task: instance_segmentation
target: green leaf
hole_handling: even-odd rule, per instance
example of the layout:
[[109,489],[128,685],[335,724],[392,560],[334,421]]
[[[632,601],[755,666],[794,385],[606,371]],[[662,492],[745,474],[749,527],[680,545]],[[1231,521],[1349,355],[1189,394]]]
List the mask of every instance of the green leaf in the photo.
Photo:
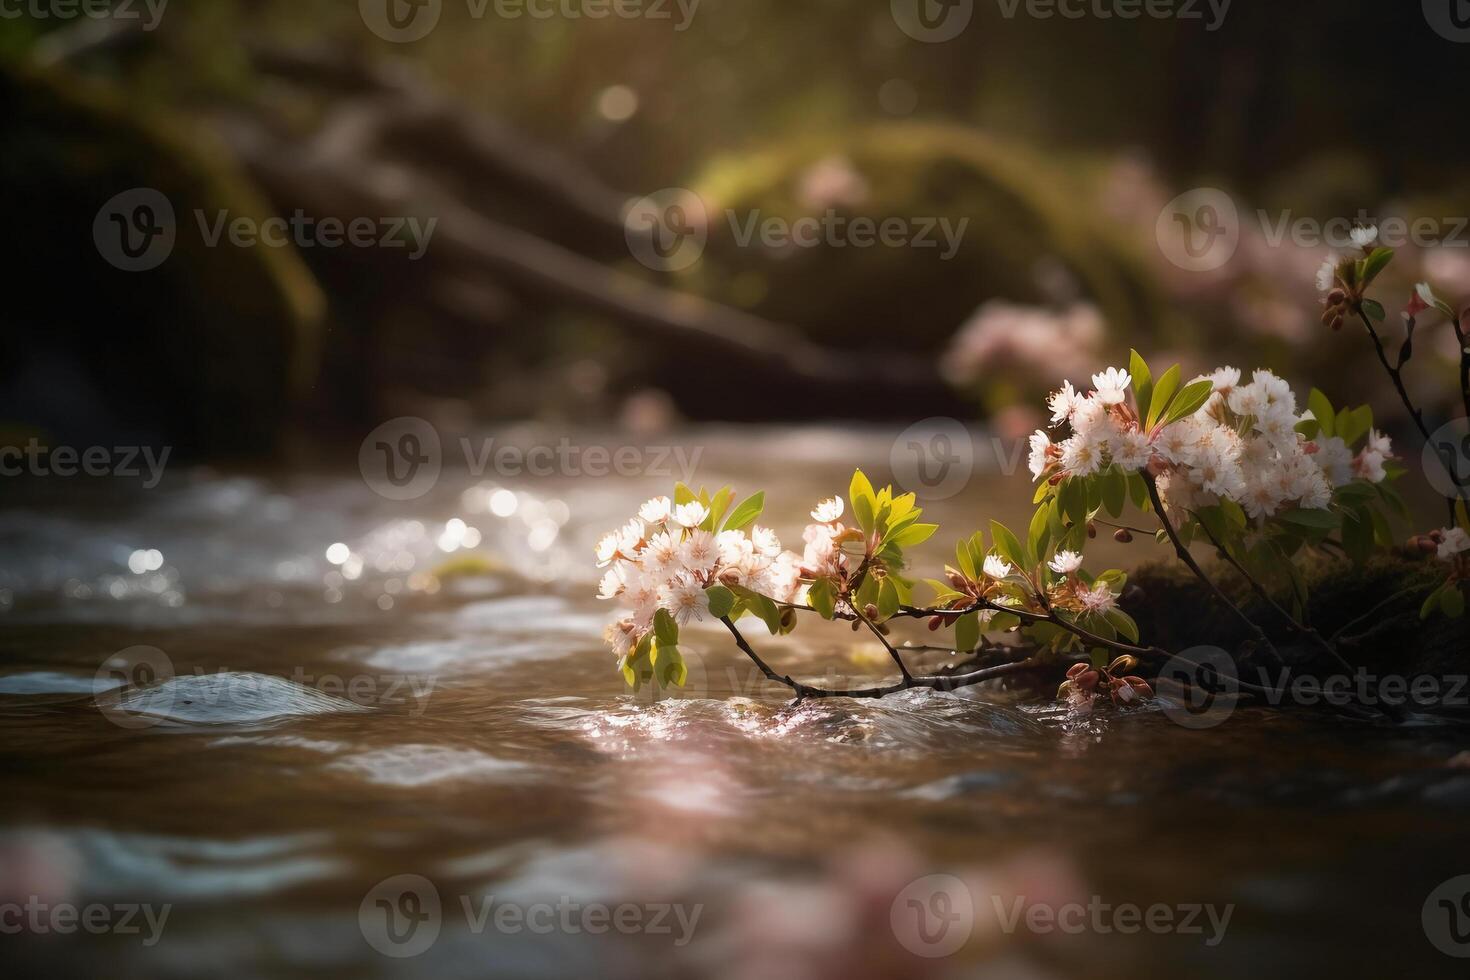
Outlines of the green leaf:
[[1131,349],[1129,370],[1132,380],[1138,411],[1141,417],[1147,418],[1150,409],[1153,387],[1151,372],[1144,358],[1135,350]]
[[1311,509],[1297,509],[1277,515],[1280,520],[1303,527],[1321,530],[1332,530],[1338,528],[1340,523],[1339,515],[1329,510]]
[[1337,422],[1337,435],[1351,448],[1357,441],[1367,435],[1373,424],[1373,418],[1371,406],[1363,405],[1356,409],[1339,414]]
[[1087,517],[1087,490],[1085,478],[1073,476],[1063,481],[1059,495],[1060,510],[1074,526],[1085,524]]
[[723,618],[729,615],[735,604],[734,594],[728,589],[720,585],[716,585],[706,589],[710,612],[717,618]]
[[1323,435],[1330,437],[1334,434],[1334,422],[1336,413],[1330,401],[1324,393],[1314,387],[1309,394],[1308,407],[1316,419],[1320,423]]
[[1365,563],[1373,552],[1374,536],[1371,518],[1357,512],[1349,511],[1344,516],[1342,526],[1342,542],[1345,551],[1355,564],[1360,565]]
[[849,500],[855,507],[859,500],[866,500],[872,509],[876,511],[876,494],[870,481],[861,469],[855,469],[849,488]]
[[1102,476],[1102,504],[1113,518],[1121,517],[1127,497],[1127,485],[1126,476],[1120,468],[1113,466]]
[[1421,607],[1420,616],[1421,621],[1427,621],[1439,605],[1442,594],[1448,586],[1448,583],[1434,590],[1426,598]]
[[1054,505],[1052,501],[1047,501],[1038,507],[1032,519],[1028,534],[1028,555],[1034,555],[1038,556],[1046,553],[1049,540],[1049,513]]
[[959,618],[955,625],[955,650],[961,652],[973,651],[979,642],[980,634],[979,612],[972,612]]
[[885,620],[895,615],[899,610],[901,603],[897,587],[891,578],[886,577],[881,580],[877,605],[880,616]]
[[734,497],[733,489],[727,486],[720,489],[709,503],[709,512],[705,520],[701,523],[700,528],[714,533]]
[[674,500],[675,504],[678,505],[693,502],[698,499],[694,493],[688,486],[681,482],[678,482],[675,487]]
[[772,635],[776,635],[780,631],[781,621],[781,611],[773,600],[742,586],[732,586],[731,591],[744,600],[750,611],[763,621]]
[[1463,594],[1455,583],[1451,583],[1444,589],[1440,602],[1440,607],[1450,618],[1457,619],[1463,617],[1465,610],[1465,600]]
[[996,550],[1008,561],[1019,568],[1026,569],[1031,567],[1034,563],[1029,557],[1017,538],[1008,528],[993,519],[990,523],[991,534]]
[[823,619],[829,620],[833,619],[835,604],[830,580],[824,578],[816,580],[810,587],[808,593],[808,601]]
[[[1394,250],[1384,247],[1377,247],[1363,261],[1360,274],[1362,283],[1366,288],[1391,262],[1395,254]],[[1377,319],[1382,319],[1381,314]]]
[[655,662],[655,676],[660,687],[666,688],[672,685],[683,687],[688,677],[687,667],[678,648],[674,646],[664,647],[660,645]]
[[724,525],[724,530],[742,530],[757,520],[763,511],[765,499],[765,495],[763,491],[754,494],[736,507]]
[[956,544],[956,555],[957,567],[968,579],[977,579],[977,570],[969,549],[967,541],[962,540]]
[[1181,376],[1180,366],[1176,364],[1170,367],[1158,381],[1155,386],[1151,401],[1149,413],[1145,416],[1148,428],[1152,428],[1156,421],[1163,416],[1171,401],[1179,384]]
[[679,638],[679,631],[678,626],[666,609],[660,608],[656,611],[654,618],[654,631],[657,642],[660,646],[676,646]]
[[917,523],[907,526],[896,534],[892,534],[885,539],[886,542],[901,547],[911,547],[922,543],[930,538],[940,527],[936,524],[921,524]]
[[1121,609],[1115,607],[1106,614],[1106,619],[1117,631],[1119,635],[1124,637],[1130,642],[1135,644],[1139,642],[1140,635],[1138,626],[1131,616]]
[[1213,393],[1213,382],[1208,379],[1201,379],[1188,385],[1177,395],[1164,418],[1166,424],[1175,422],[1194,414],[1207,402]]
[[1375,321],[1384,321],[1386,318],[1386,312],[1381,304],[1377,301],[1372,299],[1365,298],[1361,301],[1362,311]]
[[876,520],[872,501],[866,497],[859,496],[852,501],[852,506],[854,517],[860,527],[866,534],[871,535],[876,528]]

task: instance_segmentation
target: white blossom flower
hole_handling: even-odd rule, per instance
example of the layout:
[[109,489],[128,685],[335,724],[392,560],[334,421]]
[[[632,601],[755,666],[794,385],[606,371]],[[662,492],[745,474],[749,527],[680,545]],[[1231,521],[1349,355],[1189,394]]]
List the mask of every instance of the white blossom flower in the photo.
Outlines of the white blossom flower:
[[1371,429],[1365,446],[1365,451],[1376,453],[1385,458],[1389,458],[1393,456],[1391,438],[1375,429]]
[[673,518],[675,523],[687,529],[695,528],[702,524],[709,515],[709,507],[697,501],[691,501],[684,504],[679,505],[674,509]]
[[671,569],[679,560],[679,542],[667,532],[660,532],[652,537],[640,557],[645,570],[653,574],[661,574]]
[[774,531],[757,525],[752,528],[751,539],[755,551],[769,558],[774,558],[782,553],[782,546]]
[[1384,481],[1387,475],[1384,466],[1384,455],[1368,450],[1364,450],[1354,460],[1354,472],[1357,477],[1376,484]]
[[659,603],[677,623],[682,624],[692,620],[701,621],[708,610],[708,598],[704,589],[689,575],[677,575],[659,590]]
[[603,536],[598,542],[595,549],[597,563],[597,567],[606,567],[618,556],[620,534],[617,530]]
[[1082,557],[1079,553],[1065,550],[1056,553],[1047,566],[1054,572],[1061,575],[1068,575],[1078,570],[1082,564]]
[[1013,566],[998,556],[992,554],[985,557],[983,564],[984,575],[997,580],[1006,578],[1012,573]]
[[1079,592],[1078,599],[1085,611],[1094,614],[1103,614],[1115,608],[1117,596],[1111,591],[1105,583],[1097,583],[1092,589]]
[[1333,487],[1341,487],[1351,482],[1354,478],[1353,461],[1353,454],[1340,437],[1319,437],[1316,441],[1318,449],[1314,457],[1316,464],[1322,470]]
[[619,566],[613,566],[603,577],[600,583],[598,599],[610,599],[618,597],[625,591],[626,585],[625,574]]
[[1147,436],[1137,429],[1124,432],[1109,442],[1113,462],[1126,470],[1134,471],[1146,468],[1153,454],[1152,446]]
[[668,496],[658,496],[647,501],[640,508],[638,516],[647,524],[651,526],[663,525],[672,517],[672,502]]
[[618,542],[618,549],[623,557],[630,558],[638,553],[645,544],[646,529],[641,521],[635,518],[627,523],[621,530]]
[[1039,478],[1051,461],[1052,443],[1047,433],[1043,430],[1038,430],[1030,436],[1029,443],[1030,451],[1028,465],[1033,478]]
[[1374,224],[1364,227],[1355,227],[1350,232],[1350,237],[1353,244],[1358,248],[1366,251],[1376,243],[1378,236],[1378,229]]
[[1470,536],[1462,527],[1442,529],[1442,539],[1437,550],[1437,557],[1442,560],[1451,560],[1456,556],[1470,549]]
[[1132,380],[1130,375],[1126,370],[1115,368],[1108,368],[1104,372],[1091,376],[1096,393],[1095,397],[1104,405],[1114,405],[1122,403],[1126,398],[1128,388]]
[[1335,254],[1331,254],[1324,262],[1316,274],[1316,285],[1319,293],[1326,295],[1334,288],[1337,278],[1337,269],[1341,259]]
[[1085,399],[1077,393],[1069,381],[1064,381],[1061,388],[1050,396],[1048,400],[1048,406],[1052,413],[1052,423],[1056,424],[1070,420],[1076,410]]
[[1216,392],[1228,393],[1240,383],[1241,371],[1235,367],[1225,366],[1215,370],[1205,377],[1211,381]]
[[837,521],[842,515],[844,511],[844,502],[841,497],[835,496],[822,500],[811,512],[811,517],[819,523],[830,524]]
[[720,557],[720,548],[714,535],[707,530],[697,529],[692,531],[680,546],[679,561],[688,572],[696,576],[704,576],[713,570]]

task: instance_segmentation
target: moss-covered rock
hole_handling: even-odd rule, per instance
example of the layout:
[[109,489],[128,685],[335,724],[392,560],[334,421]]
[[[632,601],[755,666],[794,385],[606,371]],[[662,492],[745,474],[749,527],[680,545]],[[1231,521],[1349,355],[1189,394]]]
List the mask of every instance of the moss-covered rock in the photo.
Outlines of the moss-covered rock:
[[[213,452],[260,452],[274,446],[295,397],[313,379],[324,303],[317,285],[291,248],[208,246],[195,213],[260,220],[270,214],[251,186],[218,155],[136,106],[68,76],[0,65],[0,180],[9,226],[5,262],[7,281],[17,285],[7,298],[1,367],[11,392],[3,411],[10,423],[32,426],[57,439],[145,438],[171,445],[181,454],[206,448]],[[176,241],[165,262],[149,271],[125,271],[106,261],[94,240],[94,223],[105,203],[121,192],[150,187],[167,197],[175,213]],[[59,378],[70,390],[54,391]]]
[[[1431,591],[1444,581],[1445,565],[1398,555],[1377,556],[1361,568],[1326,560],[1307,567],[1309,594],[1304,620],[1324,637],[1333,638],[1346,662],[1377,675],[1450,677],[1470,673],[1470,619],[1449,619],[1439,613],[1421,621],[1419,608]],[[1139,624],[1144,643],[1177,652],[1198,646],[1218,646],[1237,655],[1250,647],[1251,632],[1184,567],[1175,562],[1147,565],[1132,573],[1124,603]],[[1316,645],[1293,633],[1281,616],[1260,600],[1240,577],[1227,568],[1213,566],[1206,569],[1252,620],[1264,629],[1290,665],[1318,675],[1334,671]],[[1262,650],[1238,658],[1251,669],[1277,666]]]
[[[1077,160],[1064,167],[1026,146],[964,127],[903,122],[862,129],[846,136],[783,143],[769,150],[715,160],[693,187],[709,209],[710,241],[706,260],[687,272],[684,281],[712,297],[797,326],[820,342],[858,348],[891,346],[896,338],[913,350],[938,351],[978,306],[992,297],[1042,305],[1069,291],[1096,303],[1110,324],[1126,324],[1137,344],[1156,347],[1154,337],[1170,328],[1165,304],[1146,267],[1129,244],[1083,200]],[[840,220],[900,218],[916,231],[925,219],[947,217],[955,230],[967,219],[956,250],[950,258],[940,228],[933,231],[938,247],[763,247],[758,240],[742,246],[731,221],[742,227],[753,217],[786,221],[823,216],[830,207]]]

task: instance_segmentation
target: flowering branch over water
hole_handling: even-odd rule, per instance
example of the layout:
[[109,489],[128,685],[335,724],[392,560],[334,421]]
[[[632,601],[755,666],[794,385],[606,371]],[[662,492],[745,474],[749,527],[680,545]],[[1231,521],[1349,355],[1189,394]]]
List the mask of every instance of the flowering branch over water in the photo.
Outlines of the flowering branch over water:
[[[1268,371],[1225,367],[1185,383],[1178,365],[1156,374],[1135,350],[1127,367],[1100,371],[1085,392],[1066,384],[1048,399],[1053,429],[1037,431],[1029,440],[1035,511],[1023,535],[998,522],[959,541],[942,577],[921,580],[934,594],[928,604],[916,604],[907,551],[933,538],[939,526],[924,522],[914,494],[876,487],[857,469],[845,495],[822,500],[813,508],[800,554],[784,548],[774,531],[757,524],[766,502],[760,492],[736,505],[732,488],[696,491],[684,485],[643,505],[636,517],[597,544],[603,596],[629,606],[605,634],[628,684],[683,685],[687,673],[679,647],[681,625],[708,617],[719,621],[764,676],[793,690],[798,698],[876,697],[916,688],[951,690],[1040,667],[1068,672],[1058,694],[1078,710],[1090,710],[1101,692],[1120,705],[1153,696],[1148,683],[1133,673],[1142,658],[1169,657],[1168,651],[1141,644],[1138,623],[1119,605],[1128,577],[1121,569],[1087,572],[1084,553],[1099,524],[1115,527],[1117,541],[1153,533],[1280,664],[1285,662],[1266,631],[1217,584],[1190,552],[1194,542],[1207,542],[1270,610],[1336,669],[1352,670],[1336,648],[1342,630],[1329,639],[1305,622],[1307,583],[1297,560],[1308,553],[1341,554],[1356,564],[1397,543],[1389,521],[1409,515],[1392,483],[1405,472],[1368,406],[1338,409],[1316,388],[1301,403],[1285,381]],[[736,624],[745,617],[760,621],[772,635],[790,634],[806,613],[868,631],[882,645],[900,676],[894,683],[862,688],[819,688],[772,669]],[[1318,279],[1324,290],[1324,322],[1337,328],[1349,313],[1360,315],[1421,432],[1428,430],[1401,381],[1418,311],[1446,307],[1423,285],[1405,313],[1408,335],[1396,365],[1390,364],[1373,321],[1383,310],[1362,292],[1393,256],[1365,241],[1363,258],[1330,262]],[[1455,525],[1413,540],[1451,565],[1451,574],[1422,607],[1458,617],[1465,607],[1461,582],[1470,581],[1470,525],[1463,500],[1452,502]],[[944,648],[976,659],[935,675],[915,673],[889,638],[889,621],[920,618],[950,641]],[[1121,520],[1130,506],[1159,524],[1152,532]],[[1012,662],[975,667],[985,649],[1014,655]],[[1470,383],[1469,350],[1461,374]]]

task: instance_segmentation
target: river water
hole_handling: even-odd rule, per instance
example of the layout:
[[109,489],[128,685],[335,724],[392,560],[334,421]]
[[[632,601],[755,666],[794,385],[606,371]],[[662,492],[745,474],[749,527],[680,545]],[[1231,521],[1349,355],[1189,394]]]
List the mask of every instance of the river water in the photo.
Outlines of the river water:
[[[1238,708],[1225,724],[1196,732],[1174,724],[1158,705],[1070,720],[1050,704],[992,689],[791,706],[712,627],[688,632],[689,687],[663,699],[626,691],[599,636],[610,610],[594,599],[593,541],[681,474],[601,478],[473,474],[458,460],[420,498],[386,500],[352,467],[323,464],[282,475],[172,468],[157,489],[124,480],[12,484],[0,520],[0,906],[0,950],[24,972],[127,977],[954,977],[1464,976],[1464,965],[1432,942],[1459,911],[1430,899],[1440,884],[1469,872],[1470,768],[1462,731],[1424,724],[1382,728],[1312,712]],[[695,480],[769,492],[768,521],[792,544],[815,498],[842,490],[855,460],[888,477],[894,432],[696,429],[656,441],[700,451]],[[1003,475],[980,437],[974,479],[930,512],[955,531],[1025,516],[1026,475]],[[764,648],[780,668],[806,676],[883,677],[883,663],[844,629],[809,628]],[[562,435],[529,429],[493,434],[500,442],[554,442]],[[956,534],[943,532],[922,552],[938,567]],[[618,437],[579,432],[577,445],[618,445]]]

